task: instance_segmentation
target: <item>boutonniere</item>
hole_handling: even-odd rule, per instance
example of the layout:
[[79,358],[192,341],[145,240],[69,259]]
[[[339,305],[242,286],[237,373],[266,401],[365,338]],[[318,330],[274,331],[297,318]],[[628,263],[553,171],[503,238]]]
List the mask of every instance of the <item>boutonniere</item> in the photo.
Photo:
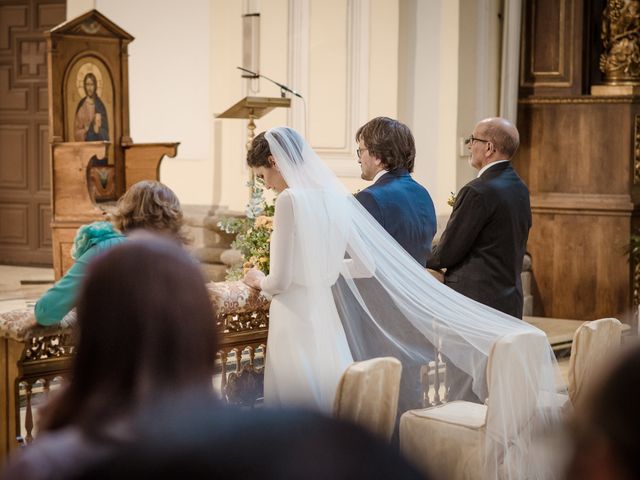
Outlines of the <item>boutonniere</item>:
[[454,192],[450,192],[450,195],[447,200],[447,204],[451,207],[452,207],[455,205],[456,199],[456,195]]

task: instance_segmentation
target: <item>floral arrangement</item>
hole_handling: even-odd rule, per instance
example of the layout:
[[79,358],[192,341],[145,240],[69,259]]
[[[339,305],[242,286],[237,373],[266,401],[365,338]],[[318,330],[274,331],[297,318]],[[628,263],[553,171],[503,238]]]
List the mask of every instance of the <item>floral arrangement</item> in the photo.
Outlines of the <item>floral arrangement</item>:
[[456,199],[456,195],[454,192],[450,192],[450,195],[447,200],[447,204],[451,207],[452,207],[455,205]]
[[258,179],[248,183],[251,188],[251,197],[245,209],[245,217],[225,217],[219,221],[218,226],[227,233],[237,235],[230,246],[239,251],[244,261],[227,270],[226,280],[240,280],[248,269],[254,267],[268,275],[270,264],[269,260],[271,234],[273,229],[273,218],[275,206],[266,202],[263,195],[264,187]]

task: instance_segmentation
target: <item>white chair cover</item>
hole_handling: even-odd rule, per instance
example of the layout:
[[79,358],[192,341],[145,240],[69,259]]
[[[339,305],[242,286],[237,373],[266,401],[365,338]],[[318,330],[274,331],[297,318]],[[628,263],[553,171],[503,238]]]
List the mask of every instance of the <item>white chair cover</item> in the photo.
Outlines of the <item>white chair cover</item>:
[[[551,474],[536,464],[530,471],[522,471],[522,467],[533,463],[529,457],[534,454],[529,448],[536,443],[538,415],[545,413],[540,408],[540,397],[546,393],[530,387],[536,383],[535,377],[541,374],[541,366],[527,360],[535,360],[548,347],[545,336],[534,332],[505,335],[495,344],[490,356],[487,372],[489,383],[489,397],[486,405],[462,401],[456,401],[432,408],[409,411],[402,416],[400,427],[400,446],[403,453],[418,465],[438,478],[449,479],[523,478],[532,479],[551,478]],[[505,410],[511,413],[508,417],[504,415]],[[509,401],[508,407],[502,404]]]

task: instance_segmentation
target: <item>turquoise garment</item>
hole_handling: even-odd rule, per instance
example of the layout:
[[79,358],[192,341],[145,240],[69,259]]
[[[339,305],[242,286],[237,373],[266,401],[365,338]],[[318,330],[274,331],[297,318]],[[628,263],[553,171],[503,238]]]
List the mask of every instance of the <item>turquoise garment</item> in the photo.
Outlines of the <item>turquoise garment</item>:
[[126,240],[122,234],[115,230],[112,224],[108,222],[94,222],[94,223],[80,227],[74,241],[72,252],[75,263],[60,280],[39,299],[35,307],[35,313],[36,321],[41,325],[52,325],[60,322],[69,311],[75,306],[80,285],[84,277],[87,266],[94,256]]

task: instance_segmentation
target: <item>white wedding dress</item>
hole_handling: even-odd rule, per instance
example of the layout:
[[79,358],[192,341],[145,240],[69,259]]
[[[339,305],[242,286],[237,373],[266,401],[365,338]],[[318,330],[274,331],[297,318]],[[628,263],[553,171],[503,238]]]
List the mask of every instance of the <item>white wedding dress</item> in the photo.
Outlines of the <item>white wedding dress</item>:
[[[339,223],[345,232],[349,229],[347,219],[336,216],[330,220],[328,212],[345,212],[344,205],[340,205],[341,198],[322,190],[303,190],[287,189],[277,198],[273,233],[271,241],[271,274],[263,279],[261,287],[264,292],[273,296],[270,308],[270,321],[265,376],[265,403],[272,406],[291,405],[322,410],[325,414],[331,411],[336,388],[342,373],[353,360],[342,325],[334,304],[331,288],[340,274],[342,259],[347,246],[346,236],[339,242],[322,242],[314,252],[314,262],[323,267],[311,276],[307,275],[307,263],[303,259],[303,236],[296,228],[294,209],[296,203],[305,202],[317,212],[314,219],[319,232],[328,232]],[[342,256],[334,250],[342,250]]]
[[[487,431],[483,440],[485,468],[482,478],[497,478],[497,471],[513,472],[500,477],[540,479],[553,478],[548,469],[548,462],[534,461],[529,452],[539,433],[555,428],[560,417],[560,402],[555,400],[561,387],[555,357],[544,333],[527,323],[469,299],[438,282],[391,237],[346,189],[296,131],[286,127],[270,129],[265,135],[275,162],[288,186],[277,198],[271,247],[271,269],[260,285],[264,292],[272,295],[265,375],[265,404],[269,406],[302,406],[330,413],[337,384],[344,370],[353,360],[393,354],[404,364],[399,404],[415,395],[420,367],[433,360],[436,350],[451,368],[447,370],[447,401],[465,398],[469,386],[481,403],[487,399],[500,407],[491,422],[498,427]],[[487,368],[490,355],[499,338],[521,334],[541,339],[543,348],[522,352],[514,351],[508,361],[491,367],[492,385],[499,383],[503,388],[487,392]],[[519,393],[513,385],[514,374],[535,396],[523,404],[517,400]],[[519,428],[522,417],[530,419],[526,428]]]

